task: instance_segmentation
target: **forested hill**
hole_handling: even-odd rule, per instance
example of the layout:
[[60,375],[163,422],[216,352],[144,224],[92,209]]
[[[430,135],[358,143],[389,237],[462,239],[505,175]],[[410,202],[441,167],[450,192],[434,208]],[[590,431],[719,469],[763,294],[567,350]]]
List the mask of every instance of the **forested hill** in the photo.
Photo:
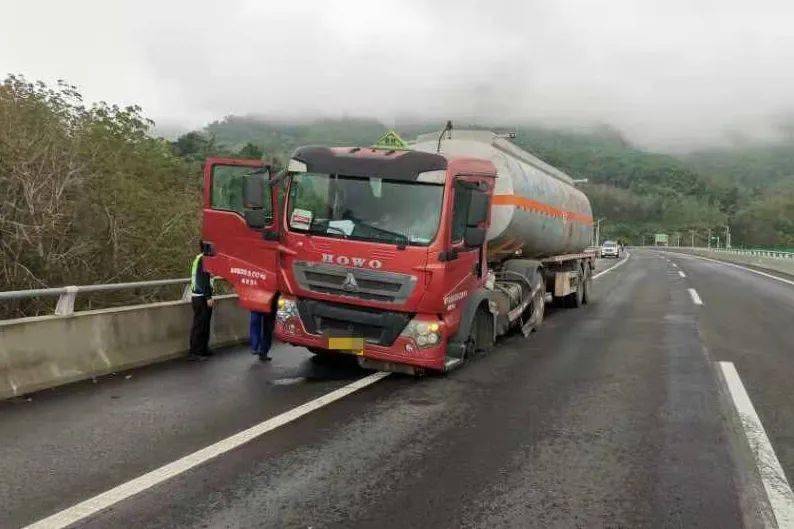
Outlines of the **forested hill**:
[[[721,230],[726,223],[732,226],[735,243],[749,246],[794,247],[794,185],[791,178],[794,149],[787,147],[768,147],[768,156],[752,156],[736,151],[709,151],[678,158],[637,148],[618,132],[607,126],[581,131],[556,129],[534,126],[496,126],[455,123],[458,128],[491,128],[517,131],[515,143],[576,178],[587,178],[590,183],[581,187],[592,200],[596,217],[607,217],[604,226],[605,235],[640,243],[644,235],[659,232],[689,234],[689,230],[695,230],[701,243],[708,229]],[[175,144],[179,154],[198,158],[211,151],[286,159],[294,148],[308,144],[343,145],[369,145],[387,128],[375,119],[337,119],[286,123],[254,117],[231,116],[207,126],[203,131],[183,136]],[[440,129],[440,123],[420,123],[407,126],[398,124],[397,129],[405,138],[410,139],[421,133]],[[774,192],[767,188],[774,183]]]
[[373,143],[385,130],[385,126],[376,120],[360,119],[346,119],[297,122],[277,122],[249,117],[230,116],[221,121],[213,122],[202,131],[218,145],[228,147],[236,151],[251,143],[263,150],[269,156],[284,160],[296,148],[303,145],[319,144],[332,146],[365,145]]
[[682,159],[695,169],[705,175],[713,178],[717,181],[740,186],[749,190],[761,190],[773,186],[791,184],[794,179],[794,139],[767,144],[758,144],[727,148],[719,148],[698,151],[682,156]]

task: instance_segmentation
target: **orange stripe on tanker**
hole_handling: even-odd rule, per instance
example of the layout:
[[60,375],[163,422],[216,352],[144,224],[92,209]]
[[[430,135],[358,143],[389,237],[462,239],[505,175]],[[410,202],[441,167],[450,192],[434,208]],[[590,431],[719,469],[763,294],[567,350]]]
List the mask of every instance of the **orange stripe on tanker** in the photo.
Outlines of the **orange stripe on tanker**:
[[514,206],[524,210],[532,211],[554,217],[566,219],[586,224],[592,224],[593,218],[589,216],[570,211],[563,210],[545,203],[517,195],[509,194],[493,195],[493,206]]

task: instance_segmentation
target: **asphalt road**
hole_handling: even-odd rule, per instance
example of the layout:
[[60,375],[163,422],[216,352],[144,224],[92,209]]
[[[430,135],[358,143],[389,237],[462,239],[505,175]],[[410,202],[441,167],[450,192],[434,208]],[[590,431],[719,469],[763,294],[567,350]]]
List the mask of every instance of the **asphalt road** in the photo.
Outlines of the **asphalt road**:
[[[755,274],[685,256],[636,251],[626,263],[595,281],[596,302],[581,309],[550,309],[542,329],[527,339],[515,334],[499,341],[494,351],[443,377],[414,378],[392,375],[78,522],[75,527],[230,527],[372,528],[608,527],[741,527],[756,507],[747,501],[747,464],[736,453],[737,440],[714,361],[733,361],[787,474],[794,477],[793,341],[794,287]],[[349,362],[316,362],[302,349],[279,345],[270,364],[261,364],[241,349],[225,351],[204,364],[175,361],[88,383],[81,383],[0,404],[0,527],[22,527],[368,375]],[[704,305],[695,305],[688,289],[694,287]]]

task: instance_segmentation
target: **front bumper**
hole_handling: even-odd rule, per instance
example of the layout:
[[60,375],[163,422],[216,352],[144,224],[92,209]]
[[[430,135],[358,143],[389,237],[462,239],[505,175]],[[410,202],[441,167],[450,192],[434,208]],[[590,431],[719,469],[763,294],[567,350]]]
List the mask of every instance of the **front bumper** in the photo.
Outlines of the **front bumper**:
[[[285,318],[276,317],[275,334],[278,339],[292,345],[329,350],[329,337],[348,336],[364,338],[363,350],[356,351],[344,350],[336,351],[379,361],[407,365],[440,371],[444,369],[447,338],[441,328],[439,341],[434,345],[420,347],[414,339],[401,332],[411,320],[430,321],[434,316],[415,315],[385,312],[365,314],[365,320],[371,320],[371,325],[362,326],[350,321],[359,311],[354,307],[325,303],[321,305],[322,311],[317,311],[317,306],[310,300],[296,300],[301,308],[298,313]],[[327,318],[333,322],[334,328],[329,327],[321,318]],[[383,329],[378,330],[377,325],[383,325]],[[345,319],[346,314],[351,318]]]

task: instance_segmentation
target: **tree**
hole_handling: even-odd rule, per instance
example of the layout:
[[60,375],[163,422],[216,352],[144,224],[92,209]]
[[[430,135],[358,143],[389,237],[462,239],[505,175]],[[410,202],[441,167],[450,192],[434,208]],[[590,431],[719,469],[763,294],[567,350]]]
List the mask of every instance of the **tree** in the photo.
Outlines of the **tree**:
[[248,142],[238,151],[237,156],[242,158],[257,159],[262,159],[264,155],[264,150],[260,147],[250,142]]
[[201,176],[188,163],[174,155],[169,144],[148,135],[152,122],[143,117],[139,107],[122,107],[101,103],[87,107],[75,87],[62,82],[52,88],[40,82],[32,83],[19,76],[10,76],[0,84],[0,189],[0,282],[7,290],[78,284],[151,279],[183,275],[194,249],[197,235]]

